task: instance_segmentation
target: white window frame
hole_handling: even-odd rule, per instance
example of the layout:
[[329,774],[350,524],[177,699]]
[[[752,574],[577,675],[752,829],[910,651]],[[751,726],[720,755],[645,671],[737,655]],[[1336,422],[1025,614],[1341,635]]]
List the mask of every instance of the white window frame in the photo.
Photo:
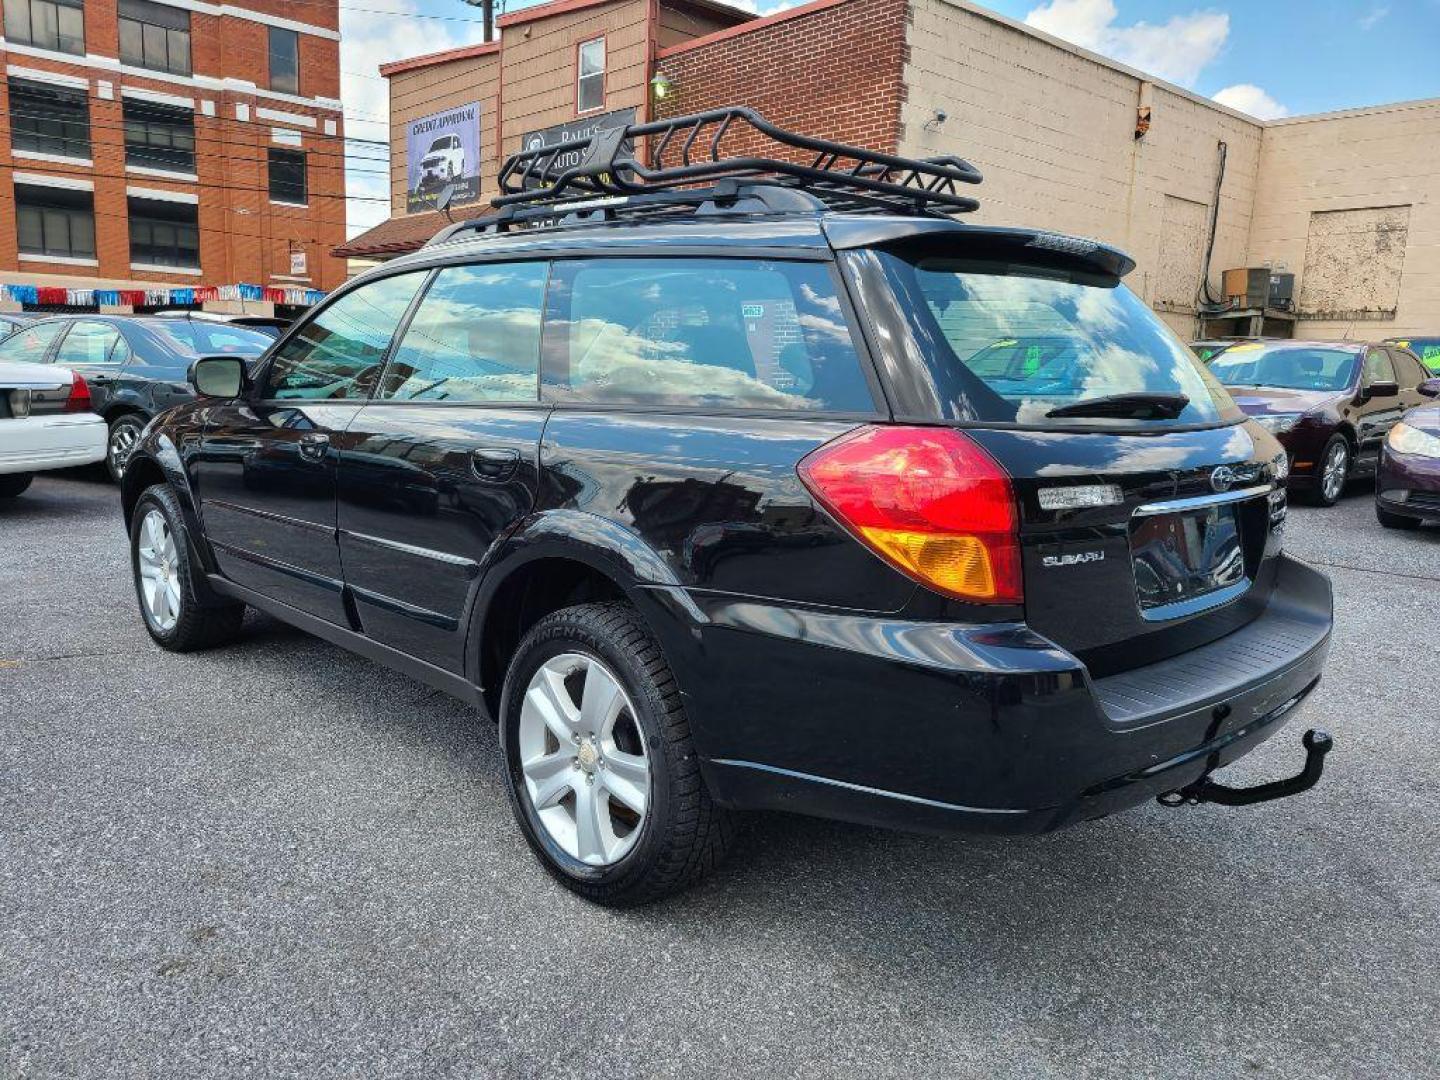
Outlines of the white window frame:
[[[605,35],[581,42],[576,49],[576,71],[575,106],[577,115],[586,115],[603,111],[605,107],[605,83],[607,55],[607,47]],[[582,107],[582,89],[588,81],[598,80],[600,90],[599,95],[599,103],[588,108]],[[584,74],[586,50],[598,47],[600,52],[598,72]]]

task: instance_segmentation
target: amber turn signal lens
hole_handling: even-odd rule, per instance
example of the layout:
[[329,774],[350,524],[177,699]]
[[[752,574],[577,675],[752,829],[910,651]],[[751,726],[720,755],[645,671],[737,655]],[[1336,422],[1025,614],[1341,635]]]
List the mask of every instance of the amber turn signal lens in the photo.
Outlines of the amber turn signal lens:
[[907,572],[943,592],[971,599],[994,600],[997,595],[994,568],[986,545],[976,536],[950,536],[863,527],[860,531],[869,544]]

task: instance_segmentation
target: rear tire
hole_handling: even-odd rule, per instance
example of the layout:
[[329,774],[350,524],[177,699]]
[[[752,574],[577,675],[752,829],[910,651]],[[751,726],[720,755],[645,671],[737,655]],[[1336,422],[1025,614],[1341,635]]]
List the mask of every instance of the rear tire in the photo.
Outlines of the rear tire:
[[1386,528],[1407,531],[1413,531],[1421,528],[1421,521],[1415,518],[1391,513],[1384,510],[1377,505],[1376,510],[1376,516],[1380,525]]
[[1342,435],[1336,434],[1327,441],[1315,468],[1315,480],[1312,496],[1313,501],[1324,508],[1334,506],[1342,496],[1350,474],[1353,456],[1348,440]]
[[34,474],[24,473],[0,475],[0,498],[8,499],[17,497],[26,491],[34,480]]
[[105,464],[111,479],[118,484],[123,478],[126,463],[146,424],[145,418],[137,414],[130,413],[121,415],[109,423]]
[[183,527],[183,515],[171,487],[161,483],[147,489],[136,503],[131,522],[131,563],[142,619],[151,637],[162,647],[173,652],[188,652],[213,647],[234,640],[240,632],[245,610],[244,604],[202,602],[196,585],[198,569],[193,562]]
[[[658,645],[634,609],[621,602],[572,606],[541,619],[522,640],[507,670],[500,711],[500,738],[512,808],[527,841],[542,864],[562,885],[596,904],[628,908],[655,901],[695,884],[721,863],[734,839],[733,815],[713,802],[704,784],[678,688]],[[587,808],[599,806],[598,817],[588,815],[590,843],[581,818]],[[594,709],[588,692],[596,679]]]

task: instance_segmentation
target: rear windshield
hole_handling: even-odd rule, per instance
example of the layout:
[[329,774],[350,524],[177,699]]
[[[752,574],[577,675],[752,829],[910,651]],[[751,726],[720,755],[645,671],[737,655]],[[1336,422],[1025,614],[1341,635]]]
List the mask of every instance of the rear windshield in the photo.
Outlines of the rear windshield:
[[156,320],[149,325],[181,352],[198,356],[230,354],[246,357],[257,357],[274,342],[274,337],[249,327],[229,324],[178,320],[171,322]]
[[1186,426],[1236,421],[1243,415],[1190,349],[1139,298],[1113,278],[1071,270],[991,260],[908,258],[892,253],[876,255],[908,321],[917,350],[927,363],[943,418],[1034,427],[1099,426]]
[[1297,347],[1289,345],[1252,344],[1234,345],[1210,361],[1210,370],[1222,384],[1232,387],[1264,387],[1307,390],[1342,391],[1351,385],[1358,360],[1357,350],[1328,347]]
[[1431,374],[1440,374],[1440,337],[1413,337],[1409,338],[1394,339],[1394,343],[1400,347],[1408,349],[1418,356]]

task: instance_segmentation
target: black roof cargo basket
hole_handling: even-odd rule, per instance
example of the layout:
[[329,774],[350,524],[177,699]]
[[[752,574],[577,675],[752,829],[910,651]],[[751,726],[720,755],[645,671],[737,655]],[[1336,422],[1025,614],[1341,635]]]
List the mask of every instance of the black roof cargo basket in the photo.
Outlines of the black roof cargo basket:
[[[457,223],[443,230],[430,243],[442,242],[466,231],[504,231],[513,225],[553,223],[557,219],[618,218],[746,202],[774,212],[826,209],[948,215],[977,210],[978,200],[959,193],[959,184],[979,184],[982,175],[973,165],[957,157],[911,159],[797,134],[769,124],[756,110],[737,106],[661,121],[598,130],[588,137],[561,144],[524,150],[508,158],[498,176],[501,194],[491,201],[500,213]],[[728,137],[778,153],[799,151],[798,160],[763,155],[722,157],[720,144]],[[651,166],[644,165],[635,149],[641,139],[652,139]]]

